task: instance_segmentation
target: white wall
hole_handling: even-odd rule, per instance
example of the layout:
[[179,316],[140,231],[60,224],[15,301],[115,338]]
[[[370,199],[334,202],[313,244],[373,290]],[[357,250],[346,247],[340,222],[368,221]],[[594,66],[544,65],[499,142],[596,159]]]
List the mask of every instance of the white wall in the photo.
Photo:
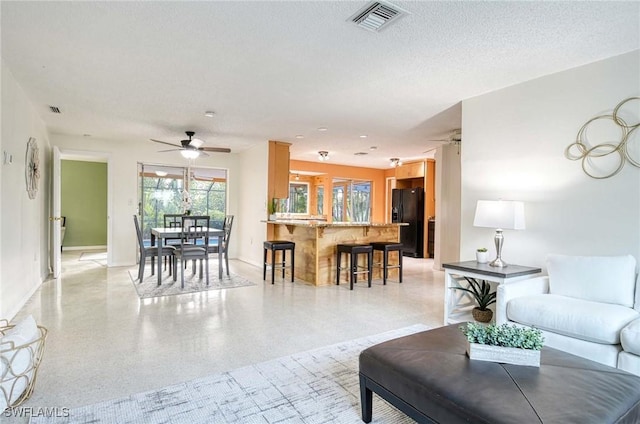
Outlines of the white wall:
[[[49,167],[51,151],[46,129],[36,110],[4,63],[1,63],[1,104],[0,161],[1,165],[0,188],[0,319],[11,319],[46,278],[49,274],[48,243],[49,222],[48,218],[50,171]],[[26,191],[25,170],[25,158],[26,146],[30,136],[36,138],[40,155],[40,176],[39,189],[35,199],[29,199]],[[8,164],[3,162],[4,153],[13,157],[12,163]]]
[[[498,199],[521,200],[525,202],[526,231],[506,231],[502,257],[506,262],[525,265],[544,266],[544,257],[549,253],[584,255],[607,255],[630,254],[640,261],[640,169],[627,165],[618,175],[600,181],[584,175],[580,163],[564,158],[564,149],[576,139],[577,132],[588,119],[611,111],[623,99],[640,95],[640,51],[630,53],[534,80],[464,101],[463,114],[461,260],[472,260],[476,247],[487,246],[494,254],[493,229],[472,227],[472,223],[477,199]],[[640,115],[640,101],[634,101],[624,113],[628,116],[635,114],[637,123]],[[640,134],[635,134],[635,158],[640,154]],[[611,133],[611,129],[602,129],[602,133]]]
[[445,145],[438,148],[435,155],[436,165],[435,188],[436,208],[434,269],[442,269],[442,263],[460,261],[460,227],[461,193],[460,146]]
[[240,155],[240,167],[243,171],[239,177],[239,183],[243,190],[236,192],[239,204],[239,215],[234,223],[234,230],[237,237],[235,242],[231,240],[231,245],[239,242],[240,248],[238,258],[244,261],[262,267],[262,249],[266,234],[266,223],[260,222],[267,218],[266,200],[267,196],[268,154],[268,142],[265,142],[246,151]]
[[[132,216],[137,213],[138,192],[137,181],[137,162],[155,164],[184,166],[189,163],[177,153],[158,153],[158,146],[146,140],[125,142],[77,136],[51,135],[51,144],[60,148],[62,154],[76,154],[85,152],[89,155],[98,155],[108,158],[109,201],[110,205],[109,227],[111,231],[110,266],[130,266],[135,264],[137,244]],[[228,190],[228,213],[238,216],[238,194],[241,189],[239,178],[243,171],[239,167],[239,154],[213,154],[208,157],[197,159],[196,166],[221,168],[227,169],[229,177]],[[240,246],[231,242],[229,257],[236,257]]]

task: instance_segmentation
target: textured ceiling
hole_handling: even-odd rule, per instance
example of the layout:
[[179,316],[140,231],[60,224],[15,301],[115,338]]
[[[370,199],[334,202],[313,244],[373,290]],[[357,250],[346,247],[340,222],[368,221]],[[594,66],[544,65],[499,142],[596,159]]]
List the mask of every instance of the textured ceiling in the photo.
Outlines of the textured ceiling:
[[[318,150],[329,150],[332,162],[386,168],[389,157],[417,158],[438,144],[427,140],[446,138],[449,131],[460,127],[461,101],[497,89],[634,50],[640,47],[640,2],[393,2],[410,13],[379,33],[365,31],[347,20],[368,2],[357,1],[215,2],[23,2],[1,1],[2,58],[37,107],[52,134],[81,134],[133,143],[150,143],[149,138],[178,142],[190,129],[209,146],[229,147],[236,152],[268,139],[292,142],[292,159],[316,160]],[[48,112],[51,104],[63,110],[59,116]],[[215,112],[214,119],[203,116],[208,109]],[[359,151],[370,153],[365,156],[353,156]]]

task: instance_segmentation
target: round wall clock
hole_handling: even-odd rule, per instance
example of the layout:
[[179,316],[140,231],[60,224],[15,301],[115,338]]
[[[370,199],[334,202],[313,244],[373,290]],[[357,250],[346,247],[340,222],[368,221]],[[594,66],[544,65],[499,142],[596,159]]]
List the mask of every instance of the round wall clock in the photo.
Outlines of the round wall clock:
[[39,151],[36,139],[31,137],[28,142],[25,157],[25,167],[26,187],[28,195],[30,199],[35,199],[38,188],[38,183],[40,176]]

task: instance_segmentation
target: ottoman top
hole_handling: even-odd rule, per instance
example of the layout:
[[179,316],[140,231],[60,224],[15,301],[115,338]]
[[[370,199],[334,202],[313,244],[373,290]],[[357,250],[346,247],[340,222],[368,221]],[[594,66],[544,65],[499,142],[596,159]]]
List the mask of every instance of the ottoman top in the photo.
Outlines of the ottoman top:
[[360,373],[380,385],[436,422],[448,423],[581,423],[640,423],[640,377],[614,368],[547,347],[542,350],[540,368],[471,360],[466,355],[466,339],[459,329],[458,323],[388,341],[368,348],[360,354]]

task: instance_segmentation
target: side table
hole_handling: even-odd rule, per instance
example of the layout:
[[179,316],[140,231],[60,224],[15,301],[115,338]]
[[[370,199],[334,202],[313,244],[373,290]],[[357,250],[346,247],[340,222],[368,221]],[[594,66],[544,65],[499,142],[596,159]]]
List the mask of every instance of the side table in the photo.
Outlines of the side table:
[[481,263],[474,261],[466,261],[464,262],[446,263],[442,265],[445,270],[445,293],[444,316],[444,325],[467,321],[473,321],[471,311],[476,305],[475,301],[468,292],[460,290],[456,290],[456,287],[462,287],[467,288],[468,284],[464,277],[480,279],[488,281],[492,283],[492,290],[496,289],[496,285],[503,284],[533,277],[543,271],[539,268],[516,265],[509,265],[505,267],[493,267],[487,264]]

